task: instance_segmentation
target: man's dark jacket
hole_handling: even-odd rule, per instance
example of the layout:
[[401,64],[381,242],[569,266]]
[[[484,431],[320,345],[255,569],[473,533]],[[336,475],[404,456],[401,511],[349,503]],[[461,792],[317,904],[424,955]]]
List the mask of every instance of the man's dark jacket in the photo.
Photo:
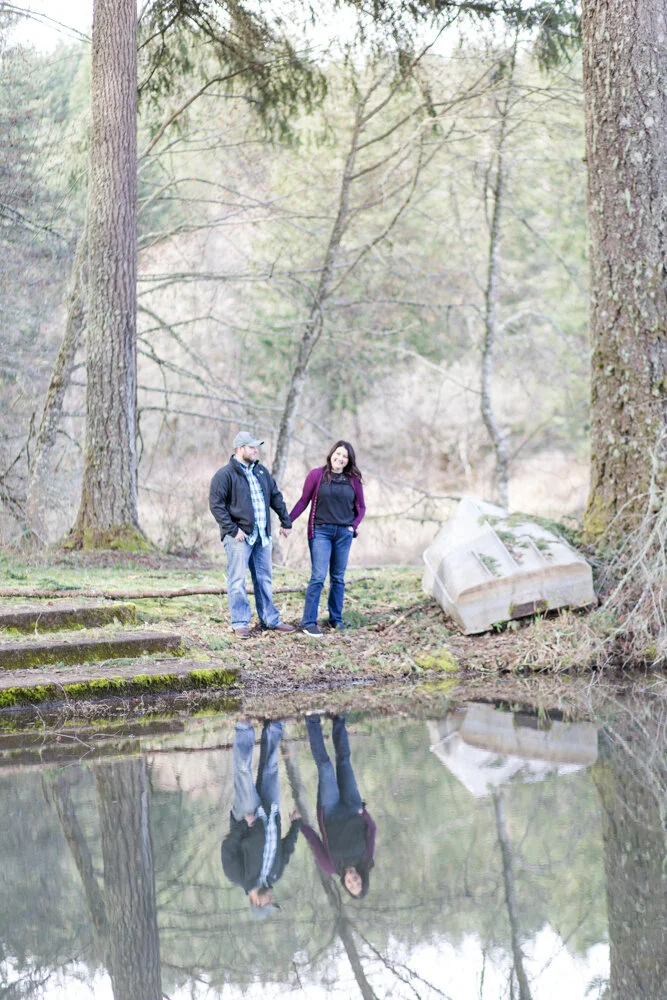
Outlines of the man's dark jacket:
[[[230,812],[230,834],[222,841],[221,852],[222,866],[225,874],[232,883],[242,886],[247,893],[257,886],[261,871],[266,832],[262,820],[258,817],[250,827],[244,819],[236,820]],[[269,886],[273,886],[282,875],[295,848],[300,826],[299,820],[293,821],[285,838],[280,839],[281,829],[280,813],[276,817],[278,839],[274,860],[268,879]]]
[[[228,464],[217,471],[211,482],[209,498],[210,509],[220,527],[221,541],[227,535],[236,536],[240,527],[247,536],[253,533],[255,522],[249,483],[238,461],[233,457]],[[261,487],[265,499],[267,515],[266,524],[267,536],[271,535],[270,507],[277,513],[282,527],[291,528],[292,524],[282,495],[269,471],[259,463],[255,463],[253,469],[256,478]]]

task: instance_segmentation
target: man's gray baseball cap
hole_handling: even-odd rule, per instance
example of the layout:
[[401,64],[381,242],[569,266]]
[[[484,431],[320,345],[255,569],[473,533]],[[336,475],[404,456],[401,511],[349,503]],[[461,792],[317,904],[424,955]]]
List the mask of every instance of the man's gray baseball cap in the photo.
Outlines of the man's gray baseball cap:
[[257,439],[254,435],[247,431],[240,431],[234,439],[233,444],[234,449],[245,446],[257,447],[262,446],[264,442]]

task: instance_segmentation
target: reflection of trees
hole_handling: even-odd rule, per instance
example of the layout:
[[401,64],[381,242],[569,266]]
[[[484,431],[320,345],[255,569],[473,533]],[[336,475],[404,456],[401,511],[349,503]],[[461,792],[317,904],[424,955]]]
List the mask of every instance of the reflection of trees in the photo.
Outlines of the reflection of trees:
[[83,885],[97,941],[103,948],[111,980],[115,1000],[162,1000],[160,954],[149,808],[149,792],[145,757],[96,765],[95,772],[104,867],[104,889],[100,888],[94,870],[91,852],[78,820],[67,779],[61,776],[53,790],[61,826]]
[[[387,970],[399,981],[410,988],[416,997],[420,996],[412,983],[413,979],[426,986],[440,996],[445,997],[444,993],[418,975],[408,967],[394,962],[370,943],[365,936],[358,931],[344,908],[340,887],[331,877],[324,874],[315,861],[319,880],[324,891],[334,919],[334,933],[341,941],[363,1000],[379,1000],[367,977],[360,952],[355,939],[355,933]],[[313,822],[310,817],[305,788],[295,756],[293,746],[283,742],[281,748],[295,805],[306,822],[312,826]]]
[[521,946],[515,884],[514,863],[512,847],[507,828],[505,810],[504,795],[503,791],[496,791],[493,795],[495,818],[499,844],[501,849],[505,898],[510,927],[511,942],[514,970],[519,988],[519,1000],[532,1000],[530,989],[524,966],[524,958]]
[[651,706],[626,703],[618,720],[602,737],[600,759],[594,770],[594,778],[601,803],[610,948],[610,1000],[625,1000],[664,997],[667,979],[667,732],[665,728],[667,705],[656,700]]

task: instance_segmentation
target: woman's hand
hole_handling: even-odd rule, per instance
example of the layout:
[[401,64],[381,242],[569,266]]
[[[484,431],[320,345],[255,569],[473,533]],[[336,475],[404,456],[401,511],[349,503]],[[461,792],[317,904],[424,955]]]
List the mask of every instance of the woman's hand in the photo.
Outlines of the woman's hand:
[[348,526],[348,530],[354,534],[354,528],[352,526]]
[[297,808],[290,813],[290,821],[293,822],[297,820],[301,820],[303,818]]

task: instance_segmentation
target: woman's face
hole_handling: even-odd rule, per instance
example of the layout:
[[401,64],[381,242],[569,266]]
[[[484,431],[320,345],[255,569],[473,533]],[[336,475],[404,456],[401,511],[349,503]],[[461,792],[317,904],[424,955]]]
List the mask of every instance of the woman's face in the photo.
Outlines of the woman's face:
[[348,463],[349,458],[347,450],[344,446],[339,446],[333,453],[330,460],[331,467],[334,473],[340,473],[344,470]]
[[358,897],[362,890],[362,878],[354,867],[348,867],[344,873],[344,883],[349,892],[354,896]]

